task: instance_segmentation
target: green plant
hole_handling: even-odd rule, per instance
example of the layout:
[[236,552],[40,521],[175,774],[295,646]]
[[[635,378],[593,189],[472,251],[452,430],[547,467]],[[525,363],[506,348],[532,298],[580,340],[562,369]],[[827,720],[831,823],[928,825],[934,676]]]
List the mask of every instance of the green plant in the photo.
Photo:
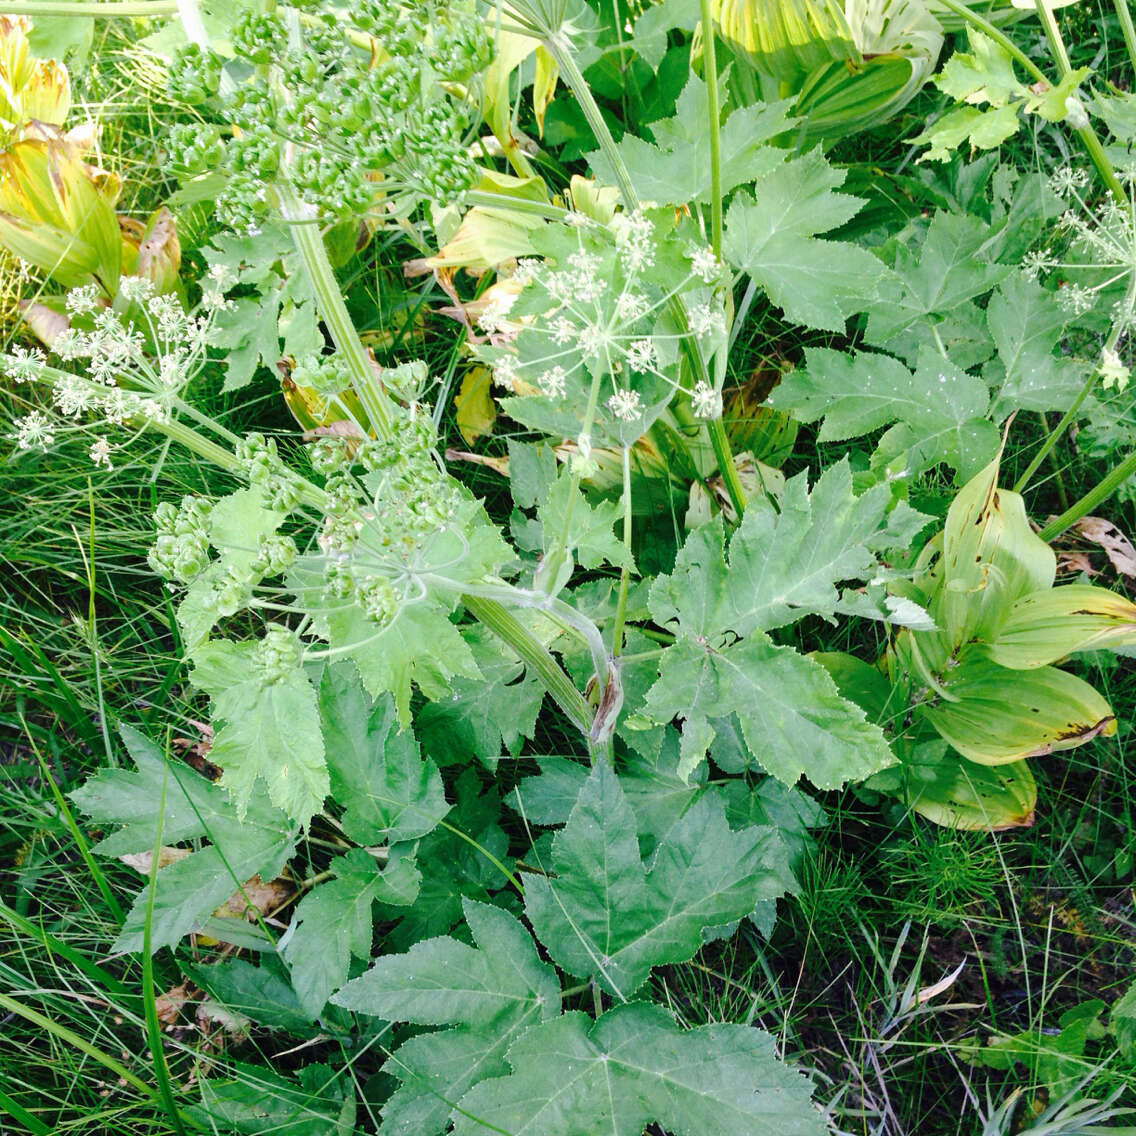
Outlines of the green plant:
[[[862,205],[822,153],[787,149],[801,124],[787,103],[736,100],[723,83],[711,4],[701,4],[701,66],[647,131],[617,129],[584,74],[618,48],[589,41],[589,9],[517,1],[496,11],[365,6],[346,24],[332,8],[287,5],[183,22],[192,44],[173,63],[173,87],[208,120],[184,191],[216,197],[233,232],[213,232],[191,310],[127,275],[111,308],[90,287],[71,290],[53,361],[19,348],[6,353],[7,372],[31,407],[13,427],[22,461],[82,438],[99,470],[133,460],[131,433],[161,439],[156,482],[169,453],[211,468],[200,485],[157,503],[149,566],[167,582],[166,655],[184,652],[194,709],[210,706],[212,779],[173,757],[169,715],[157,709],[140,730],[124,694],[117,716],[98,685],[99,727],[51,660],[23,631],[3,641],[46,686],[38,701],[105,757],[79,788],[51,796],[109,913],[119,901],[101,864],[122,858],[146,876],[116,928],[114,952],[138,955],[145,1076],[69,1024],[51,1036],[125,1078],[172,1130],[620,1132],[822,1131],[813,1091],[747,1010],[741,1024],[663,1008],[658,991],[745,925],[777,950],[777,898],[804,892],[790,911],[810,952],[837,946],[850,904],[879,911],[878,867],[843,853],[811,859],[827,811],[804,789],[890,793],[947,825],[990,829],[1031,820],[1038,793],[1023,757],[1112,733],[1113,709],[1089,685],[1054,665],[1071,652],[1131,643],[1134,607],[1117,594],[1079,584],[1054,589],[1054,555],[1027,525],[1024,499],[998,487],[1001,428],[1012,415],[1071,414],[1101,377],[1121,383],[1126,312],[1107,326],[1057,302],[1055,278],[1017,267],[1059,206],[1047,180],[1005,169],[975,190],[894,226],[877,250],[849,225]],[[459,341],[377,365],[360,335],[361,279],[400,234],[402,256],[440,251],[415,303],[447,294],[474,357],[504,392],[488,412],[515,434],[487,438],[475,459],[505,480],[464,483],[447,466],[445,397],[465,349]],[[890,1119],[885,1074],[958,974],[920,988],[929,935],[904,980],[906,926],[888,949],[869,931],[868,954],[883,977],[859,1060]],[[511,106],[530,82],[528,40],[538,116],[560,75],[591,132],[590,180],[513,138]],[[198,1042],[192,1097],[153,1002],[174,963],[226,1030],[224,1056]],[[929,903],[959,915],[993,891],[992,861],[962,869],[953,835],[896,876],[938,882]],[[302,439],[251,409],[237,422],[201,396],[211,382],[257,397],[265,369],[280,366]],[[753,356],[780,363],[774,411],[753,412]],[[272,1069],[247,1038],[281,1030],[302,1045]],[[661,13],[652,34],[691,54],[690,28]],[[819,423],[813,470],[792,454],[798,426]],[[1012,683],[1029,697],[991,719],[990,696]],[[99,648],[93,567],[84,643]],[[6,1008],[40,1027],[48,1016],[7,994]],[[453,267],[499,271],[472,290]],[[479,144],[479,107],[502,152]],[[851,453],[833,461],[825,445],[861,438]],[[1060,350],[1071,330],[1082,337],[1084,359]]]

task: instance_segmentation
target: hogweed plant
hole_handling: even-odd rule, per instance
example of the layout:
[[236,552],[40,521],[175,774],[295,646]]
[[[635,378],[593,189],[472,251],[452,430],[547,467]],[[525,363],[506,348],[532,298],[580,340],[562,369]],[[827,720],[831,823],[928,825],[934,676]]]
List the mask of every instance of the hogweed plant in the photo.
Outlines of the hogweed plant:
[[[826,1129],[806,1079],[777,1059],[772,1038],[747,1024],[684,1028],[646,993],[653,969],[685,961],[747,920],[766,936],[826,815],[808,792],[864,783],[947,825],[988,829],[1029,822],[1037,795],[1026,763],[1114,729],[1111,707],[1087,684],[1053,665],[1075,651],[1136,643],[1136,607],[1100,588],[1054,588],[1054,555],[1027,525],[1024,499],[998,485],[1004,433],[1019,414],[1073,414],[1097,380],[1123,382],[1130,287],[1092,360],[1058,351],[1086,299],[1047,253],[1023,266],[1018,226],[1043,232],[1060,211],[1041,177],[999,177],[977,216],[942,210],[900,226],[878,251],[857,243],[848,227],[863,205],[820,151],[796,152],[792,103],[739,99],[719,73],[710,3],[701,4],[701,67],[674,92],[673,114],[616,138],[576,60],[588,23],[557,4],[366,6],[350,14],[308,3],[237,12],[215,43],[185,3],[190,44],[171,68],[174,86],[206,122],[171,135],[179,172],[233,230],[213,237],[196,309],[128,277],[110,306],[90,283],[69,292],[52,362],[36,351],[9,351],[4,369],[34,408],[12,428],[18,450],[49,449],[69,431],[89,434],[91,461],[109,465],[134,432],[153,431],[214,465],[230,488],[158,505],[148,563],[167,583],[191,684],[211,700],[213,784],[128,725],[119,730],[134,767],[100,771],[71,797],[104,833],[96,854],[152,857],[149,880],[124,919],[116,951],[175,949],[202,989],[254,1019],[283,1004],[309,1038],[335,1041],[338,1067],[311,1064],[292,1085],[328,1133],[355,1123],[350,1064],[373,1047],[387,1054],[381,1132],[723,1132],[819,1134]],[[424,251],[477,235],[472,259],[498,270],[498,287],[464,309],[471,357],[490,370],[499,411],[527,430],[486,460],[506,476],[513,507],[504,519],[447,469],[439,399],[448,388],[424,359],[380,367],[364,346],[333,267],[379,228]],[[504,34],[536,37],[592,131],[591,174],[569,188],[494,168],[474,98]],[[820,442],[860,440],[857,456],[788,477],[730,443],[741,330],[756,307],[781,326],[823,333],[831,346],[806,348],[763,412],[817,425]],[[230,390],[281,359],[317,424],[302,437],[236,434],[195,404],[195,379],[222,363]],[[238,1072],[228,1083],[206,1077],[187,1124],[254,1108],[257,1093]],[[817,621],[870,620],[878,648],[867,658],[809,649]],[[908,503],[912,486],[930,469],[949,470],[959,488],[943,528]],[[1123,248],[1124,210],[1109,205],[1099,226],[1067,220],[1073,246]],[[293,894],[285,930],[251,899],[254,880],[285,879]],[[987,711],[1010,680],[1023,682],[1042,717]],[[188,962],[185,939],[228,944],[212,963]],[[1055,186],[1096,209],[1077,173]],[[1127,287],[1123,258],[1100,289]],[[652,512],[663,481],[668,537]],[[662,478],[643,472],[643,454],[658,455]],[[220,917],[234,901],[253,922]]]

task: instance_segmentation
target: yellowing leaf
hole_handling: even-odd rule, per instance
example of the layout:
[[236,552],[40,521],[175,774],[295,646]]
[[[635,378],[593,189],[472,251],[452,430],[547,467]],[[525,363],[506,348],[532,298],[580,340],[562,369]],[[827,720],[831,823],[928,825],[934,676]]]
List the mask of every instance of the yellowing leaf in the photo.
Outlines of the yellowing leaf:
[[995,641],[989,645],[989,656],[1000,665],[1016,669],[1036,668],[1055,662],[1073,653],[1096,648],[1115,648],[1136,643],[1136,605],[1117,593],[1089,585],[1068,585],[1029,594],[1014,603]]
[[1000,765],[1077,747],[1101,734],[1109,736],[1116,732],[1116,720],[1109,705],[1091,685],[1070,674],[1048,666],[1026,671],[1011,670],[995,663],[983,647],[975,644],[960,653],[957,668],[944,678],[944,684],[956,700],[924,706],[920,711],[948,743],[972,761],[987,765]]
[[947,513],[942,560],[936,571],[942,574],[943,585],[933,611],[936,623],[948,633],[951,643],[956,646],[972,638],[993,640],[1012,603],[1024,595],[1052,587],[1056,572],[1056,554],[1031,530],[1021,495],[998,487],[999,459],[995,460],[962,488]]
[[458,428],[466,442],[472,445],[479,437],[492,431],[496,416],[496,407],[490,395],[491,373],[487,367],[478,366],[470,369],[464,376],[459,393],[455,397],[456,416]]
[[553,97],[558,79],[558,66],[554,58],[541,44],[536,49],[535,58],[536,65],[532,99],[534,115],[537,121],[539,130],[543,134],[544,115]]
[[974,764],[947,750],[929,760],[916,760],[903,766],[904,784],[901,794],[912,810],[941,826],[972,831],[1000,831],[1016,827],[1025,827],[1033,824],[1037,795],[1036,784],[1027,763],[1022,761],[996,767]]

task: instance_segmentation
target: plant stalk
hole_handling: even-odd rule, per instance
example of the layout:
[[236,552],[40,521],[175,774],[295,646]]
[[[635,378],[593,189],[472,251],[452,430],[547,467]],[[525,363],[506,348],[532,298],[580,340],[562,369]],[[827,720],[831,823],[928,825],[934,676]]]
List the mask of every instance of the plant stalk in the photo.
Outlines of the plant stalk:
[[622,651],[627,598],[629,590],[633,512],[632,512],[630,448],[624,445],[622,453],[623,499],[623,540],[626,552],[627,561],[621,569],[620,581],[612,639],[611,653],[614,658],[618,658]]
[[500,603],[494,600],[467,594],[462,596],[462,603],[475,618],[510,646],[540,679],[552,698],[561,708],[575,727],[587,736],[590,730],[593,714],[583,696],[546,647]]
[[314,292],[318,309],[329,329],[336,347],[343,356],[351,374],[356,392],[368,415],[371,425],[379,436],[388,439],[392,436],[392,414],[390,402],[378,385],[377,377],[352,321],[330,264],[315,212],[300,199],[291,185],[282,180],[275,187],[280,213],[289,225],[297,251],[302,260]]
[[1039,535],[1045,541],[1051,541],[1093,510],[1112,495],[1124,482],[1136,472],[1136,451],[1134,451],[1096,486],[1077,501],[1058,517],[1040,530]]
[[1127,0],[1114,0],[1114,6],[1116,10],[1130,61],[1136,70],[1136,26],[1134,26],[1132,14]]
[[721,184],[720,115],[718,92],[718,74],[716,60],[716,38],[710,0],[700,0],[704,67],[706,81],[711,171],[711,246],[716,258],[721,261],[723,226]]
[[[626,166],[587,83],[577,65],[565,38],[559,36],[543,41],[556,61],[566,85],[571,89],[615,175],[625,208],[630,211],[639,207],[640,202]],[[743,515],[746,499],[724,428],[719,421],[716,428],[711,423],[709,433],[721,474],[738,519]],[[680,300],[675,296],[668,304],[668,309],[683,336],[683,343],[698,379],[710,383],[709,371],[701,349],[690,333],[685,310]],[[720,194],[715,194],[715,205],[718,211],[718,225],[722,224]],[[707,85],[714,88],[714,103],[718,101],[715,81]],[[716,255],[720,255],[721,236],[719,232]],[[712,129],[713,145],[717,144],[716,131]],[[717,174],[720,186],[720,160]]]

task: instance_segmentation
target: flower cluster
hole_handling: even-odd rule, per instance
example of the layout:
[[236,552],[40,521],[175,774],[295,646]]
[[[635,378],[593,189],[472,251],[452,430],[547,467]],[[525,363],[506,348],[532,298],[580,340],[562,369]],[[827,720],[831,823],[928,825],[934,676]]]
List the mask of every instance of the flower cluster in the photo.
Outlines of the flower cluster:
[[[157,293],[150,280],[130,276],[121,281],[120,294],[126,306],[121,311],[106,305],[96,284],[74,288],[64,302],[70,325],[53,339],[52,350],[64,363],[80,363],[85,374],[74,374],[48,366],[44,355],[36,349],[15,348],[1,360],[5,373],[17,383],[47,383],[54,410],[75,429],[89,433],[90,425],[78,421],[85,416],[94,418],[98,427],[169,420],[184,391],[204,363],[216,313],[229,305],[223,293],[230,282],[224,270],[216,270],[206,281],[197,313],[186,313],[174,295]],[[14,436],[17,449],[45,448],[53,444],[63,425],[37,410],[17,421]],[[93,463],[110,467],[113,446],[106,437],[97,437],[91,444],[89,453]]]
[[236,56],[251,65],[251,76],[234,91],[220,95],[220,59],[194,46],[182,53],[171,73],[172,92],[188,101],[218,105],[220,122],[176,126],[170,135],[170,163],[181,177],[220,168],[228,177],[217,206],[222,219],[240,230],[255,227],[270,207],[265,189],[282,174],[287,150],[287,176],[302,198],[328,217],[353,217],[373,210],[379,181],[386,202],[406,195],[448,200],[466,191],[476,174],[467,149],[472,110],[453,96],[492,60],[490,35],[470,4],[432,6],[426,21],[391,0],[367,0],[351,9],[352,26],[344,25],[342,12],[279,7],[272,14],[248,11],[233,26],[231,40]]
[[1060,219],[1060,228],[1068,245],[1063,255],[1048,247],[1033,251],[1024,259],[1023,267],[1033,279],[1055,271],[1061,277],[1057,298],[1070,314],[1077,317],[1106,312],[1123,336],[1136,326],[1136,170],[1121,171],[1121,180],[1126,183],[1129,201],[1123,205],[1110,196],[1099,203],[1090,203],[1084,195],[1089,181],[1086,171],[1060,167],[1049,178],[1050,189],[1065,201],[1068,207]]
[[[522,260],[510,281],[514,291],[497,297],[479,314],[478,324],[491,338],[480,354],[492,364],[495,384],[526,401],[540,399],[563,423],[565,436],[570,416],[578,422],[577,446],[587,459],[595,429],[626,444],[636,429],[640,433],[682,387],[678,354],[682,340],[693,337],[706,359],[723,347],[727,330],[723,298],[728,275],[711,250],[676,228],[672,217],[637,211],[615,215],[608,225],[571,212],[563,225],[549,226],[539,238],[541,257]],[[721,396],[704,380],[686,391],[698,416],[713,417],[721,413]]]

